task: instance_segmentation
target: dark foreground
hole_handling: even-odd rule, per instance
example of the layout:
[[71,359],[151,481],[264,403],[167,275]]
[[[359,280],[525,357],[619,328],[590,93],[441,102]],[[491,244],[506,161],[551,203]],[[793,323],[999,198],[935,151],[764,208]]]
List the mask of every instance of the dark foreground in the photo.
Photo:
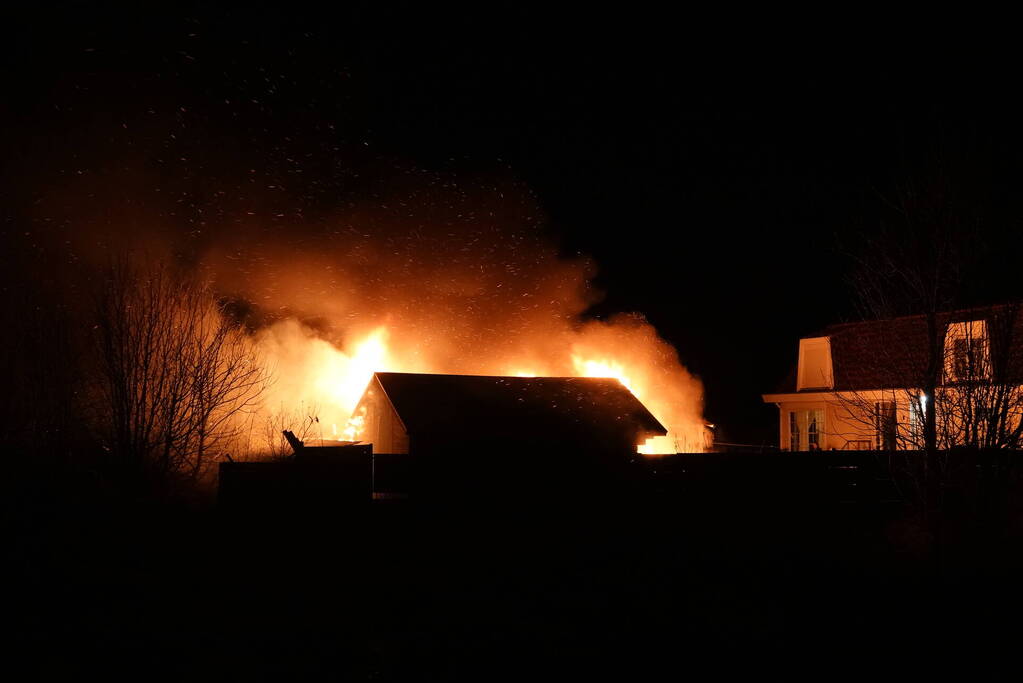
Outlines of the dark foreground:
[[826,486],[813,492],[742,474],[699,483],[577,500],[568,490],[560,501],[539,503],[527,494],[501,505],[385,503],[350,509],[268,511],[259,515],[228,515],[211,505],[134,498],[96,478],[30,468],[17,472],[4,488],[8,555],[6,668],[27,667],[28,678],[79,679],[94,673],[106,680],[470,680],[614,677],[631,680],[725,678],[774,675],[804,679],[1017,679],[1021,615],[1020,538],[1013,506],[962,505],[940,525],[941,541],[934,543],[912,507],[889,500],[858,500]]

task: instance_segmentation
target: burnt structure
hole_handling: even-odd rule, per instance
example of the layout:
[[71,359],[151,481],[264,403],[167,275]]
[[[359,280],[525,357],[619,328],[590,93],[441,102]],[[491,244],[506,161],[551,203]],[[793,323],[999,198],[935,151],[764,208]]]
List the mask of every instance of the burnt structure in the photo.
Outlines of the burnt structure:
[[459,452],[537,451],[634,452],[647,438],[667,434],[663,426],[623,384],[612,378],[549,377],[520,377],[424,374],[376,372],[353,414],[361,429],[361,441],[373,444],[374,453],[396,453],[418,455]]
[[[292,496],[307,483],[322,495],[330,491],[359,500],[397,498],[500,499],[572,494],[604,489],[640,458],[636,447],[652,436],[663,436],[667,431],[620,381],[607,378],[470,376],[376,372],[352,416],[360,431],[358,443],[304,444],[290,436],[296,455],[283,463],[272,463],[276,470],[265,477],[289,480],[287,495]],[[221,468],[221,492],[225,499],[249,499],[245,492],[264,476],[259,463],[228,464]],[[328,480],[339,475],[360,478],[344,484]]]
[[376,373],[352,415],[362,442],[372,444],[378,492],[403,491],[418,497],[491,498],[575,494],[602,487],[632,465],[638,456],[636,450],[647,438],[666,434],[666,430],[625,386],[611,378],[478,376],[396,373]]

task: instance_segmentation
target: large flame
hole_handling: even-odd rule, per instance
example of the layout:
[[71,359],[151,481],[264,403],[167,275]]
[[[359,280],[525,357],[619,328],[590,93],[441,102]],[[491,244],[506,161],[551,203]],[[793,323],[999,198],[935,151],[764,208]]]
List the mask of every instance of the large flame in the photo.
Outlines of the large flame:
[[640,314],[624,314],[605,320],[591,320],[586,314],[601,295],[592,286],[596,266],[583,256],[567,257],[546,237],[535,198],[518,184],[490,179],[467,183],[464,178],[416,171],[389,177],[379,189],[379,204],[352,204],[341,214],[318,221],[299,221],[291,238],[284,241],[261,229],[224,234],[203,256],[203,266],[214,273],[219,290],[252,305],[257,340],[279,376],[266,403],[272,409],[299,411],[327,438],[352,438],[360,416],[350,415],[374,371],[533,376],[600,376],[617,378],[636,395],[669,431],[668,436],[644,445],[643,452],[699,451],[705,448],[701,385],[681,364],[677,353]]
[[[636,382],[631,379],[629,373],[621,363],[613,359],[587,359],[577,355],[572,355],[572,361],[578,375],[584,377],[600,377],[617,379],[643,402],[645,392],[637,391]],[[676,430],[675,436],[652,437],[638,447],[638,452],[648,455],[676,453],[679,449],[676,443],[678,435]],[[653,397],[647,396],[646,400],[650,401]]]
[[582,377],[615,378],[635,394],[635,390],[633,384],[621,363],[610,359],[585,359],[578,355],[572,355],[572,360],[576,373]]
[[387,347],[387,330],[383,328],[376,328],[367,337],[356,344],[350,356],[340,352],[329,354],[323,367],[317,371],[313,392],[327,404],[335,406],[350,413],[355,407],[374,372],[391,369],[394,364],[389,361]]
[[[472,368],[474,373],[529,377],[540,376],[608,377],[619,380],[670,430],[668,436],[651,438],[637,450],[647,455],[704,450],[704,428],[699,411],[699,394],[694,392],[693,381],[678,365],[671,348],[655,336],[648,324],[592,323],[573,333],[571,342],[539,363],[535,349],[525,353],[529,360],[514,358],[486,360],[487,352],[482,348]],[[258,339],[280,374],[273,388],[271,405],[305,405],[322,423],[332,425],[331,438],[358,440],[364,416],[352,413],[375,371],[420,372],[463,372],[466,368],[424,364],[422,351],[415,343],[392,345],[393,331],[380,325],[353,337],[345,347],[329,343],[292,318],[266,328]]]

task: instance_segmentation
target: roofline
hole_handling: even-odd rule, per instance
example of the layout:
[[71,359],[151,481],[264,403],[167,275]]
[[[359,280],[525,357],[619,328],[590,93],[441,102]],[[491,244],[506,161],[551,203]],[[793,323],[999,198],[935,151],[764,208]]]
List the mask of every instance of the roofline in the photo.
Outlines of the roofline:
[[816,391],[793,392],[762,394],[762,400],[766,403],[776,403],[787,400],[792,400],[797,397],[818,397],[826,395],[838,393],[830,390],[814,390]]
[[599,380],[610,380],[615,382],[628,389],[618,378],[612,377],[555,376],[545,375],[532,375],[528,376],[508,375],[495,375],[460,373],[423,373],[403,372],[379,371],[374,373],[374,378],[378,375],[396,375],[419,376],[426,377],[430,376],[437,377],[468,377],[507,380],[529,380],[546,379],[569,380],[582,380],[586,381]]
[[911,392],[915,390],[910,387],[891,387],[887,388],[850,389],[838,390],[821,389],[809,391],[770,393],[760,395],[765,403],[776,403],[804,399],[812,400],[830,396],[840,400],[844,398],[874,394],[882,394],[892,392]]
[[[831,332],[837,329],[875,323],[902,321],[917,318],[925,318],[929,313],[916,313],[883,318],[872,318],[868,319],[835,323],[828,325],[814,333],[800,336],[799,339],[806,339],[830,336]],[[997,303],[985,304],[939,311],[933,313],[938,316],[947,316],[951,317],[972,312],[988,312],[998,309],[1003,309],[1015,306],[1023,308],[1023,301],[1011,300]]]
[[[375,382],[387,400],[388,403],[391,407],[392,411],[398,419],[400,424],[408,435],[408,429],[385,389],[382,382],[380,382],[378,375],[382,373],[374,372],[373,376],[370,382],[370,384]],[[388,373],[391,374],[417,374],[415,373]],[[368,390],[369,385],[367,385]]]
[[[525,377],[501,375],[483,375],[436,373],[416,373],[379,371],[374,373],[367,387],[375,381],[380,388],[405,431],[410,432],[379,379],[380,374],[395,375],[434,376],[439,377],[469,377],[495,379],[529,380],[544,379],[571,380],[611,380],[626,390],[632,396],[654,421],[662,431],[649,432],[654,436],[667,436],[669,430],[662,424],[660,420],[632,390],[618,379],[613,377],[547,376],[529,376]],[[361,398],[355,409],[362,403]],[[644,441],[648,438],[653,437],[644,437]],[[362,395],[365,396],[365,389]]]

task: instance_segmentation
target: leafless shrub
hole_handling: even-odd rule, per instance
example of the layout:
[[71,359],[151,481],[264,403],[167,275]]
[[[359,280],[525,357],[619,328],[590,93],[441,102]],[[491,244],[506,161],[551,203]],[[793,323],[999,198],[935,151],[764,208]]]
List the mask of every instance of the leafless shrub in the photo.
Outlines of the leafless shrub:
[[97,352],[98,392],[95,415],[101,434],[112,454],[125,464],[165,476],[173,475],[194,481],[203,477],[233,439],[242,432],[242,418],[257,407],[271,376],[241,327],[226,315],[208,286],[173,272],[164,263],[142,268],[125,261],[107,268],[96,298],[94,331]]
[[305,441],[316,436],[316,431],[319,425],[318,415],[318,407],[313,405],[296,410],[290,410],[281,405],[278,409],[270,413],[264,418],[261,431],[263,451],[263,455],[273,458],[283,458],[292,455],[292,448],[283,435],[284,429],[293,432],[299,440]]

